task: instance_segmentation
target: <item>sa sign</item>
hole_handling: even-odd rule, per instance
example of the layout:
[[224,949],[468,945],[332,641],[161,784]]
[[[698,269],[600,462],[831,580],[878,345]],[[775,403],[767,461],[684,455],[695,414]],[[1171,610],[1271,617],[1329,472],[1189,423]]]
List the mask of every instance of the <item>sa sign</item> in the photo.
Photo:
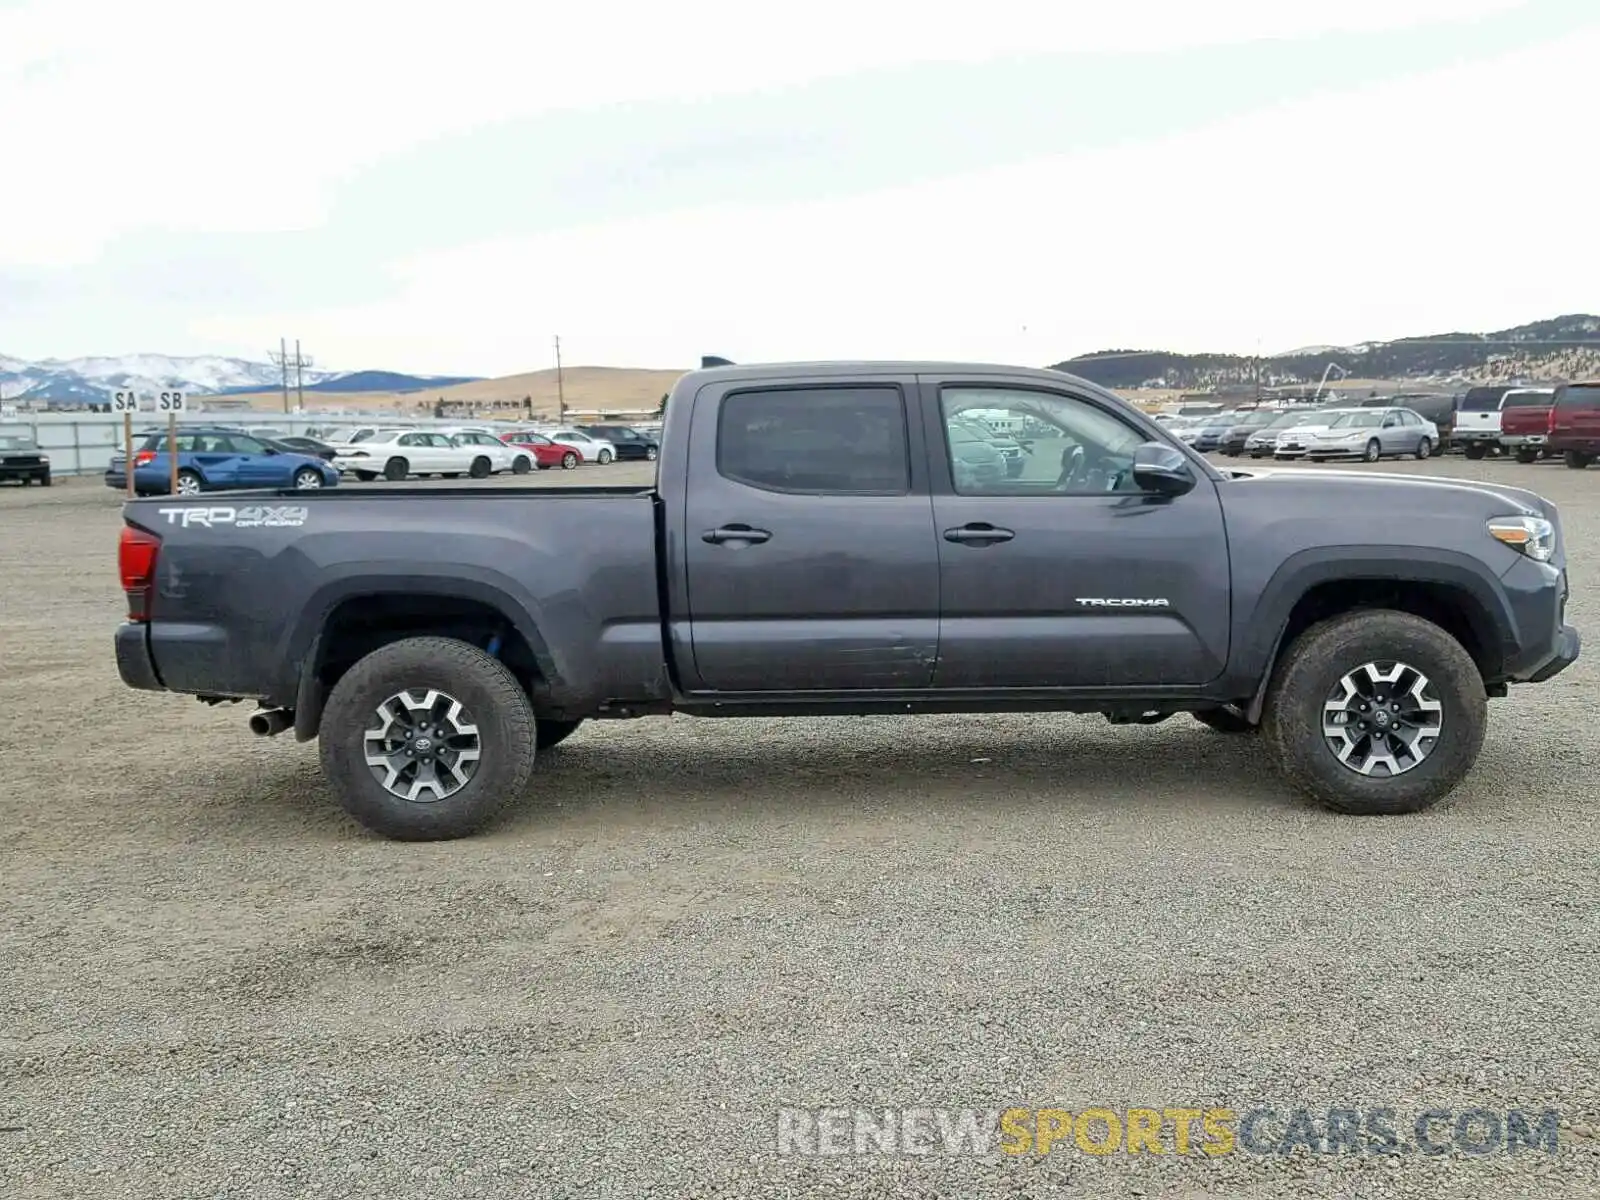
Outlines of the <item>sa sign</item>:
[[157,411],[172,413],[184,412],[185,408],[185,397],[182,391],[160,391],[157,398]]
[[138,394],[130,390],[117,390],[112,393],[111,402],[111,412],[116,413],[129,413],[138,411]]

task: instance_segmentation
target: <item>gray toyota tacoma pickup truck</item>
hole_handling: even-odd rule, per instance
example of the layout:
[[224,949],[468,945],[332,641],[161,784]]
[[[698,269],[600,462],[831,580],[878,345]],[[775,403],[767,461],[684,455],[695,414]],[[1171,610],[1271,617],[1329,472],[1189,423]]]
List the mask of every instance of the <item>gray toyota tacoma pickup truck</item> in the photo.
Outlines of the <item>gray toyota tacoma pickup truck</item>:
[[248,721],[257,734],[318,738],[326,778],[354,818],[389,837],[418,840],[470,835],[527,788],[535,759],[586,721],[676,712],[708,717],[1059,710],[1101,713],[1115,723],[1152,723],[1184,712],[1221,733],[1259,738],[1290,784],[1329,807],[1355,815],[1416,812],[1448,793],[1473,766],[1485,733],[1487,699],[1558,674],[1579,656],[1579,633],[1566,623],[1565,549],[1556,507],[1520,487],[1337,469],[1219,470],[1113,394],[1068,374],[1023,368],[908,362],[724,366],[687,373],[669,394],[655,487],[379,487],[134,500],[126,505],[119,562],[129,615],[113,639],[121,677],[130,687],[260,704]]

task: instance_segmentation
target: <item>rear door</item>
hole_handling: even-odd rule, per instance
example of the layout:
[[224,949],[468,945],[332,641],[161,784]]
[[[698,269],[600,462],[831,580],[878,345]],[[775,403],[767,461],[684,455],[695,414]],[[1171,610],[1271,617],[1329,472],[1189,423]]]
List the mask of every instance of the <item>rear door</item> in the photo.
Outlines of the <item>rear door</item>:
[[[1147,435],[1102,398],[1062,386],[934,376],[922,378],[922,410],[936,465],[932,480],[941,605],[936,688],[1084,688],[1204,684],[1220,675],[1226,663],[1230,638],[1230,567],[1216,482],[1202,472],[1192,492],[1175,498],[1144,494],[1130,478],[1132,453]],[[997,419],[1019,425],[1032,450],[1020,475],[997,480],[952,471],[946,431],[966,421]]]
[[930,684],[937,643],[939,570],[920,428],[909,408],[915,381],[910,377],[885,376],[845,380],[826,376],[775,383],[708,383],[694,399],[682,524],[681,544],[667,550],[684,564],[692,670],[686,671],[687,690],[731,692],[820,692],[925,688]]
[[1574,449],[1589,455],[1600,453],[1600,383],[1568,384],[1561,389],[1556,401],[1553,435],[1560,438],[1560,449]]

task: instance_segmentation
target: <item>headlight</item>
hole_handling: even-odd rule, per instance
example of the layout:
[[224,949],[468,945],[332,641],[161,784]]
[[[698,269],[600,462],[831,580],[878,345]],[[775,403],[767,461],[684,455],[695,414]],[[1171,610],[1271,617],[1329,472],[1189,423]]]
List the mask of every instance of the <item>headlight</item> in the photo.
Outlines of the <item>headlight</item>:
[[1521,516],[1491,519],[1486,525],[1491,536],[1539,562],[1546,562],[1553,556],[1555,547],[1555,529],[1553,523],[1543,518]]

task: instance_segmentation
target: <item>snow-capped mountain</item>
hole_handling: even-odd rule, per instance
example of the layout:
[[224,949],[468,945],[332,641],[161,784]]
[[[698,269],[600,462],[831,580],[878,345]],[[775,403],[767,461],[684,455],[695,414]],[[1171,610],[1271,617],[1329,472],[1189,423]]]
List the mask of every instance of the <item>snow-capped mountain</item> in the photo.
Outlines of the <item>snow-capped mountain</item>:
[[[281,386],[282,369],[273,363],[218,356],[183,357],[152,354],[29,361],[0,354],[0,399],[100,404],[112,390],[129,388],[146,393],[175,388],[194,395],[220,394],[271,390]],[[467,376],[412,376],[386,372],[339,372],[306,368],[300,380],[307,391],[407,390],[469,381]]]

